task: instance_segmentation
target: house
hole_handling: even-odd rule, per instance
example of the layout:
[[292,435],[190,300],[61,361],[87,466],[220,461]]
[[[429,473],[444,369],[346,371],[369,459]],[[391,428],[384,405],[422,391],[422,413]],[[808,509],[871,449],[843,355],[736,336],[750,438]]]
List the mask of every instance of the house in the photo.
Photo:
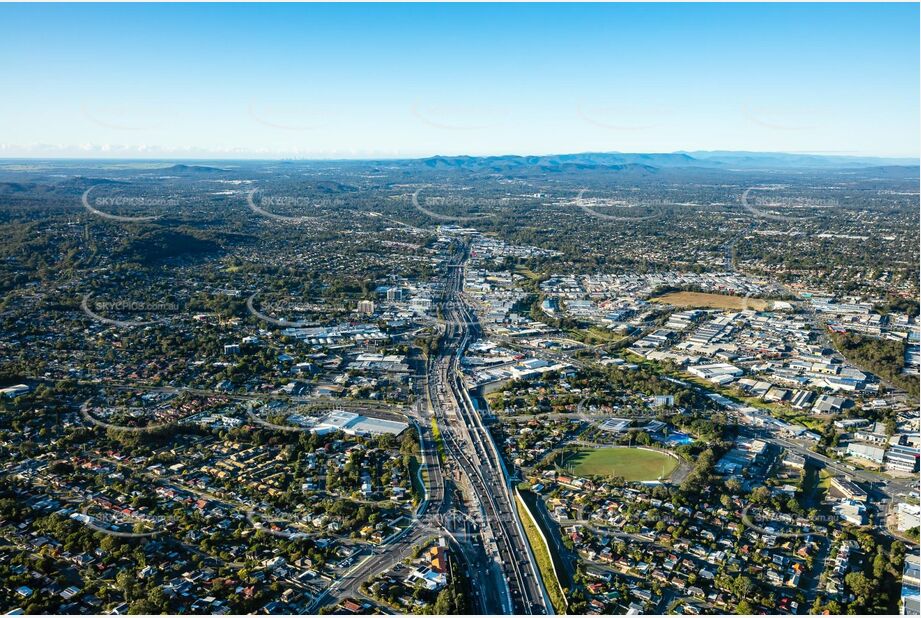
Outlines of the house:
[[447,561],[446,548],[440,545],[437,545],[431,549],[429,553],[430,562],[433,569],[440,573],[447,573]]
[[438,590],[446,585],[446,577],[445,573],[439,572],[432,568],[423,566],[418,568],[413,569],[407,579],[407,585],[414,586],[416,582],[421,582],[424,587],[429,590]]
[[903,569],[901,600],[901,615],[917,615],[921,614],[921,558],[915,553],[908,552],[905,557],[905,561]]

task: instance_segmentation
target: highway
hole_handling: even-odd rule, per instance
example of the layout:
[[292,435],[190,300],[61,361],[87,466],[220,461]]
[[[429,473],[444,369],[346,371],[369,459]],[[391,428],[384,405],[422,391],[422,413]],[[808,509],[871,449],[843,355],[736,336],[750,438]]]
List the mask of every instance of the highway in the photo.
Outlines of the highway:
[[361,557],[358,562],[320,593],[308,609],[315,613],[320,607],[344,598],[365,596],[359,590],[362,583],[374,576],[384,573],[409,556],[416,545],[430,539],[441,525],[437,515],[446,511],[450,504],[431,428],[425,420],[423,401],[421,397],[409,418],[413,429],[419,436],[421,465],[419,471],[425,481],[423,485],[425,494],[415,512],[415,521],[396,536]]
[[553,612],[518,514],[511,477],[489,431],[484,425],[463,381],[460,365],[465,349],[479,332],[476,317],[466,304],[461,294],[466,249],[448,271],[442,307],[445,317],[444,331],[438,353],[430,361],[429,384],[435,394],[432,403],[446,454],[462,471],[483,522],[480,532],[490,562],[488,579],[480,582],[498,587],[501,606],[498,613],[531,614],[545,614]]
[[[443,534],[451,540],[453,549],[459,551],[458,564],[464,564],[470,580],[479,582],[479,573],[487,568],[487,558],[482,548],[466,542],[466,534],[457,539],[451,525],[454,508],[453,492],[454,480],[448,477],[439,457],[438,447],[431,424],[435,417],[437,396],[430,373],[435,365],[434,359],[427,359],[426,373],[417,377],[415,384],[417,403],[409,412],[410,422],[420,441],[420,477],[423,482],[424,496],[416,510],[414,522],[402,532],[371,551],[361,555],[356,563],[321,592],[308,609],[315,613],[319,608],[345,598],[364,597],[359,587],[370,578],[387,571],[410,555],[415,546],[429,540],[436,534]],[[501,598],[493,585],[482,589],[476,585],[472,590],[474,603],[479,606],[478,613],[487,614],[495,613],[502,608]],[[445,463],[453,469],[455,462],[452,460]]]

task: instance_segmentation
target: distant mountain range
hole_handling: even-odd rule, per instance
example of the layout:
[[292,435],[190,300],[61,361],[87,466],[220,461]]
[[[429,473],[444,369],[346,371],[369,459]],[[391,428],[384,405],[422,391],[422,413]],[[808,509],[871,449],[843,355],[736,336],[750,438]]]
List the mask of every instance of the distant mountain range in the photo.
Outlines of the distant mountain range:
[[[495,174],[514,176],[535,176],[546,173],[574,173],[591,170],[614,173],[618,176],[639,178],[670,172],[679,175],[695,174],[700,177],[710,177],[717,172],[776,172],[805,170],[846,172],[850,170],[866,170],[881,176],[911,177],[919,171],[919,159],[772,152],[716,151],[681,151],[668,153],[591,152],[568,154],[479,156],[456,155],[409,159],[284,159],[280,160],[234,159],[149,159],[150,167],[145,169],[142,160],[131,159],[131,167],[120,170],[110,165],[122,160],[74,159],[10,159],[6,164],[0,158],[0,172],[4,172],[4,166],[39,161],[45,163],[43,171],[64,168],[86,176],[96,176],[99,165],[108,165],[107,174],[142,170],[150,174],[175,176],[184,178],[234,176],[244,169],[271,163],[287,169],[302,166],[373,168],[402,168],[406,174],[430,172],[457,172],[474,175]],[[35,180],[26,173],[8,172],[2,180],[30,182]],[[332,192],[339,192],[349,188],[330,186],[320,188]],[[17,187],[5,187],[3,193],[18,192]]]
[[842,155],[809,154],[801,153],[725,151],[695,151],[677,154],[686,154],[698,161],[713,163],[728,167],[763,168],[833,168],[837,169],[899,166],[918,167],[921,162],[918,158],[876,157]]
[[658,153],[584,153],[559,155],[525,156],[514,155],[481,157],[463,156],[438,156],[419,159],[412,162],[431,169],[456,169],[472,171],[484,171],[505,172],[530,168],[548,171],[557,171],[583,169],[605,169],[652,173],[659,169],[672,168],[741,169],[749,170],[814,169],[851,169],[898,166],[919,167],[919,160],[908,158],[884,158],[805,154],[716,151],[697,151],[692,152]]
[[210,174],[227,172],[228,170],[216,167],[200,165],[177,164],[170,167],[162,169],[161,172],[180,174]]

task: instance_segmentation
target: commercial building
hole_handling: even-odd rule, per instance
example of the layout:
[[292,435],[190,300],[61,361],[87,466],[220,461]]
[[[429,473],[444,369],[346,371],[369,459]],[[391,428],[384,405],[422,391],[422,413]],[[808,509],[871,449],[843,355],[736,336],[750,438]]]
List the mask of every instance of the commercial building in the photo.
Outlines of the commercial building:
[[433,302],[431,298],[422,297],[413,298],[410,302],[410,305],[413,310],[424,313],[430,311],[432,307]]
[[892,445],[885,454],[885,462],[887,470],[901,471],[911,473],[919,471],[919,458],[921,454],[917,448],[901,445]]
[[833,510],[840,518],[854,525],[863,525],[867,523],[866,512],[866,506],[860,502],[849,500],[845,500],[834,506]]
[[861,441],[879,445],[883,445],[888,442],[888,438],[885,426],[883,423],[876,422],[874,426],[859,430],[855,433],[855,437]]
[[352,435],[367,436],[376,436],[385,434],[398,435],[408,428],[408,423],[383,419],[366,417],[353,412],[341,410],[335,410],[318,420],[310,430],[315,433],[324,434],[339,431]]
[[899,531],[903,532],[921,526],[921,505],[905,503],[898,503],[897,512],[898,518],[897,527]]
[[695,366],[688,369],[688,372],[703,379],[719,384],[724,384],[730,382],[744,373],[742,369],[726,363],[711,364]]
[[850,500],[866,503],[868,499],[868,493],[855,483],[850,480],[837,477],[833,477],[831,481],[831,487],[847,499]]
[[358,302],[357,310],[359,314],[366,315],[372,315],[375,310],[375,303],[370,300],[362,300]]
[[871,445],[857,442],[851,442],[847,448],[847,454],[852,456],[879,464],[882,464],[884,460],[885,449]]

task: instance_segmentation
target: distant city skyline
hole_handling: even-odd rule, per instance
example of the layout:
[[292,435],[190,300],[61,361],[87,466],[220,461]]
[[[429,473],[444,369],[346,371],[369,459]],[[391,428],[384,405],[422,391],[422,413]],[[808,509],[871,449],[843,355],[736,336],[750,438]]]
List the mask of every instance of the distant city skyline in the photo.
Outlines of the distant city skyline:
[[919,5],[907,4],[659,4],[231,5],[0,5],[0,19],[6,26],[0,49],[5,96],[0,99],[0,157],[199,158],[404,158],[441,155],[557,154],[579,152],[660,152],[720,150],[902,157],[919,157]]

